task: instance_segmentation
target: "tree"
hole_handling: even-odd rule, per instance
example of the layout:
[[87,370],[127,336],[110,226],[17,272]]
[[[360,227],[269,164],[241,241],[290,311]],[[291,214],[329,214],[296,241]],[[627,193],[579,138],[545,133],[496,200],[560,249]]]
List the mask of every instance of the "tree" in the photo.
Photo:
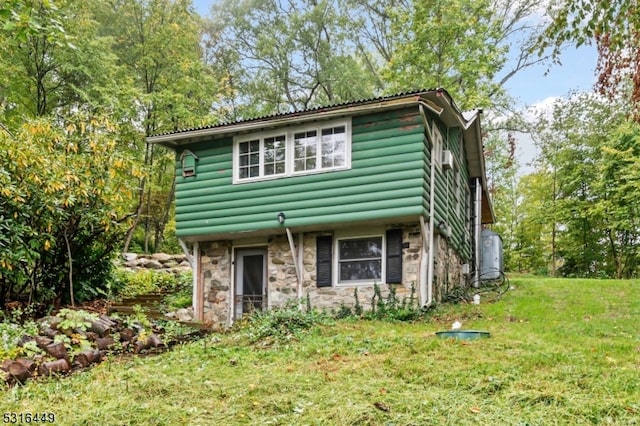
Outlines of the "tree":
[[[159,249],[169,215],[168,211],[173,195],[173,156],[166,151],[153,145],[142,142],[142,138],[151,135],[205,124],[211,108],[218,98],[218,85],[203,61],[201,44],[202,26],[200,18],[193,10],[189,0],[123,0],[100,4],[95,12],[102,27],[102,34],[112,39],[111,48],[122,67],[121,81],[128,82],[129,108],[120,119],[139,132],[135,137],[135,144],[148,172],[140,182],[136,212],[136,220],[129,232],[124,248],[125,252],[139,223],[143,225],[143,250],[149,252],[151,237],[155,234],[153,249]],[[169,201],[154,204],[159,210],[151,209],[158,196]]]
[[636,276],[640,262],[640,254],[638,247],[640,240],[640,221],[639,217],[640,189],[640,126],[636,123],[625,122],[620,124],[608,137],[601,146],[602,158],[598,168],[602,178],[598,183],[597,190],[602,194],[601,198],[594,207],[593,216],[597,215],[604,225],[604,233],[608,247],[608,259],[610,259],[610,273],[617,278],[628,278]]
[[415,2],[413,13],[409,14],[400,13],[397,19],[400,39],[407,42],[397,44],[397,48],[391,57],[384,75],[395,91],[402,90],[408,87],[446,87],[464,107],[486,107],[490,105],[489,97],[498,93],[498,87],[494,82],[494,77],[506,61],[505,49],[496,44],[500,28],[491,21],[492,12],[486,0],[478,1],[466,0],[446,1],[437,0],[426,2]]
[[600,1],[596,0],[566,0],[552,3],[551,14],[554,18],[544,34],[539,40],[538,47],[541,52],[551,46],[554,56],[558,56],[563,44],[571,42],[581,45],[595,42],[599,55],[597,69],[599,76],[597,85],[601,94],[606,95],[610,98],[623,94],[634,106],[633,112],[636,120],[640,119],[638,108],[640,104],[640,11],[637,0]]
[[[458,0],[452,1],[432,0],[412,3],[409,8],[389,6],[383,14],[391,16],[394,47],[383,71],[384,79],[393,90],[404,90],[415,87],[445,87],[459,103],[462,109],[475,108],[494,108],[509,109],[509,103],[504,88],[505,83],[522,70],[547,59],[546,57],[536,57],[530,52],[531,46],[544,27],[539,23],[540,0],[513,0],[485,1]],[[509,62],[508,56],[515,58]]]
[[0,85],[4,98],[0,98],[0,114],[4,115],[4,121],[9,127],[18,125],[24,116],[39,117],[54,114],[70,114],[82,107],[92,109],[108,103],[105,99],[107,92],[100,89],[110,86],[114,63],[104,39],[97,36],[97,24],[89,10],[73,1],[59,0],[55,3],[42,0],[30,0],[19,4],[19,8],[12,10],[12,16],[19,22],[9,21],[0,32],[0,67],[1,72]]
[[94,297],[106,291],[107,278],[112,266],[112,253],[121,244],[124,230],[128,226],[130,197],[141,172],[126,152],[118,149],[113,124],[105,118],[78,113],[73,118],[41,119],[28,120],[13,134],[0,131],[0,214],[3,231],[0,240],[0,306],[10,297],[27,294],[30,302],[73,302]]
[[215,3],[209,30],[210,38],[220,41],[207,56],[225,59],[231,81],[232,95],[239,102],[227,104],[234,109],[225,112],[230,118],[235,119],[306,109],[311,107],[369,97],[373,94],[372,77],[364,64],[353,54],[348,42],[348,22],[336,3],[329,0],[292,2],[269,0],[254,0],[230,1]]
[[[634,212],[628,193],[631,188],[637,186],[634,176],[634,158],[638,155],[633,148],[635,130],[629,130],[625,117],[629,110],[625,104],[617,105],[589,94],[578,94],[565,101],[557,101],[550,116],[541,115],[537,118],[538,126],[538,144],[540,149],[539,170],[547,172],[554,192],[549,194],[546,202],[549,207],[540,210],[540,219],[553,221],[552,246],[552,255],[562,263],[561,274],[575,276],[607,276],[618,277],[634,274],[638,230],[630,218]],[[621,182],[626,182],[623,192],[618,190]],[[553,211],[553,216],[543,216]]]

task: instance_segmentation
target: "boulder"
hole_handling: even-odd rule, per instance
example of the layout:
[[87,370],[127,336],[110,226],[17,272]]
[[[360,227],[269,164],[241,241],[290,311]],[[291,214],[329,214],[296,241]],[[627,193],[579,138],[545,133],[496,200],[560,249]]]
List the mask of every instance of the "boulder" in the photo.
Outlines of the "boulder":
[[162,264],[158,260],[145,258],[140,258],[138,262],[138,266],[149,269],[161,269],[163,268]]
[[128,252],[122,254],[123,258],[127,263],[135,260],[138,259],[138,255],[135,253]]
[[162,263],[168,262],[168,261],[172,259],[172,256],[165,253],[155,253],[150,257],[153,259]]
[[189,322],[193,320],[193,317],[188,309],[183,308],[176,311],[176,315],[179,321],[185,322]]

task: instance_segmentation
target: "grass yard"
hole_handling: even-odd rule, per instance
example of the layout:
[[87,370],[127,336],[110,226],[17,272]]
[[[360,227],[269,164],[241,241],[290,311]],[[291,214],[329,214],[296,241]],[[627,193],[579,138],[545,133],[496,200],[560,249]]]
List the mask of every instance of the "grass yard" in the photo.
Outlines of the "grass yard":
[[[67,425],[463,425],[640,425],[640,281],[519,278],[510,282],[515,288],[494,304],[439,306],[427,320],[417,323],[400,323],[343,320],[317,327],[296,341],[269,345],[251,344],[242,332],[223,334],[181,347],[159,356],[109,360],[88,371],[55,380],[39,380],[4,390],[0,396],[2,413],[54,413],[56,424]],[[458,341],[437,338],[434,332],[449,329],[456,319],[463,323],[463,328],[490,331],[491,338],[472,341]]]

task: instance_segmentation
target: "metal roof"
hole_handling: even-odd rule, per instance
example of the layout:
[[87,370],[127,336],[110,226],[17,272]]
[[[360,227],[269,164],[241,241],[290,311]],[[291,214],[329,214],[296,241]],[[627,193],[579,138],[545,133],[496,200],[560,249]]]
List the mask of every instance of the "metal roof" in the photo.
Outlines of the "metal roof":
[[177,136],[190,132],[230,127],[242,124],[247,124],[257,122],[263,122],[277,119],[299,117],[321,112],[379,103],[392,100],[408,98],[429,93],[437,93],[446,94],[448,100],[462,117],[462,114],[455,105],[450,95],[445,89],[439,88],[433,89],[423,89],[403,92],[391,95],[375,97],[371,98],[319,106],[302,110],[271,114],[262,116],[223,122],[206,126],[187,128],[169,132],[160,133],[152,135],[147,138],[151,143],[155,142],[159,137],[173,135]]

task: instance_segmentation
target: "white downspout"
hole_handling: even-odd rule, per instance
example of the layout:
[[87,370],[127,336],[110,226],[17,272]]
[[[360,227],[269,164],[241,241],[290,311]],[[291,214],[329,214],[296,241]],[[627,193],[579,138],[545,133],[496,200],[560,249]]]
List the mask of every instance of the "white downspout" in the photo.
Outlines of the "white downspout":
[[191,263],[193,276],[193,291],[192,300],[194,311],[194,317],[199,321],[204,321],[204,314],[203,305],[204,293],[199,279],[200,275],[200,251],[199,242],[195,242],[193,245],[193,258]]
[[433,301],[433,296],[432,285],[430,285],[429,276],[431,275],[430,266],[432,257],[429,249],[430,239],[423,215],[420,216],[421,235],[423,243],[422,245],[420,259],[420,298],[423,307],[429,307]]
[[474,221],[475,233],[474,238],[475,236],[475,277],[472,283],[474,287],[479,287],[480,283],[481,244],[482,220],[481,221],[482,209],[482,184],[480,178],[476,178],[475,189],[475,216]]
[[[420,291],[420,297],[423,302],[423,307],[429,307],[433,302],[434,261],[435,252],[434,246],[435,208],[435,175],[434,146],[433,141],[429,140],[431,146],[430,151],[430,176],[429,227],[427,231],[424,218],[421,214],[420,218],[421,230],[423,242],[423,249],[428,256],[421,256],[421,262]],[[419,102],[419,108],[423,121],[427,135],[431,135],[431,129],[425,114],[423,104]],[[424,274],[425,269],[428,274]]]

